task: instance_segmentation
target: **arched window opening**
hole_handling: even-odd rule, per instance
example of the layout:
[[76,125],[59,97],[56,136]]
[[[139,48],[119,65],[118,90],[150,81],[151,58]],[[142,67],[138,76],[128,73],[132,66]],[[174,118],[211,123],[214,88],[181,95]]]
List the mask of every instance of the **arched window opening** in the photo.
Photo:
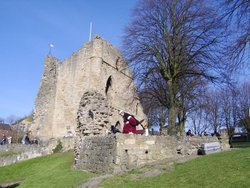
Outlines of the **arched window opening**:
[[109,89],[112,85],[112,78],[110,75],[106,83],[105,93],[107,94]]

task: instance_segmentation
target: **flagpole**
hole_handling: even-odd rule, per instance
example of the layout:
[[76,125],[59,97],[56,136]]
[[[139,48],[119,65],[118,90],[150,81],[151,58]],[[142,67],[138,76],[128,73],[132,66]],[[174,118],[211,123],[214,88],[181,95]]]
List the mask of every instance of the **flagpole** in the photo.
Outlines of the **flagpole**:
[[91,41],[92,37],[92,22],[90,22],[90,26],[89,37],[89,43]]
[[50,43],[49,46],[49,55],[52,55],[52,49],[54,46],[54,45]]

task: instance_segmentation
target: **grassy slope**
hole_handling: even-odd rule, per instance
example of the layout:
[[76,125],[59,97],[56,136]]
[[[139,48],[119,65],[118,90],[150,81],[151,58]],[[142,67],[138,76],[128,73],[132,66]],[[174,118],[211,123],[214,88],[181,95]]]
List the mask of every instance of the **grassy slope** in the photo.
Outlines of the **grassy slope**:
[[163,188],[169,187],[173,188],[180,187],[188,187],[192,188],[201,187],[210,187],[212,188],[217,187],[226,188],[224,187],[231,188],[229,187],[235,188],[239,187],[241,188],[250,186],[250,148],[227,152],[223,152],[202,157],[196,159],[182,164],[178,164],[175,166],[175,170],[169,173],[166,173],[156,177],[139,180],[133,180],[131,177],[135,176],[131,172],[122,176],[116,177],[111,178],[105,181],[100,187],[107,188],[113,188],[117,187],[122,188],[137,188],[141,187],[146,188],[152,187]]
[[73,163],[73,152],[68,152],[66,153],[60,153],[48,156],[42,157],[37,158],[26,161],[21,162],[16,164],[0,168],[0,182],[9,182],[15,180],[23,180],[23,181],[20,187],[30,187],[28,188],[37,187],[35,188],[41,187],[45,188],[46,186],[51,188],[56,187],[64,188],[73,187],[80,184],[90,178],[93,174],[88,173],[80,171],[72,170],[71,167]]
[[[192,188],[201,187],[221,187],[234,188],[241,187],[239,188],[249,187],[250,183],[250,148],[227,152],[223,152],[206,156],[204,156],[189,162],[181,164],[177,164],[174,171],[168,172],[156,177],[137,180],[133,179],[140,170],[134,170],[121,176],[118,176],[108,179],[101,185],[98,187],[104,187],[113,188],[117,187],[122,188],[137,188],[141,187],[145,188],[152,187],[162,188],[169,187],[173,188],[180,187],[188,187]],[[67,152],[69,153],[55,154],[50,156],[42,157],[22,162],[9,166],[0,168],[0,182],[4,182],[16,180],[24,180],[20,187],[27,187],[31,188],[44,187],[51,187],[49,188],[58,187],[63,188],[74,187],[82,183],[94,175],[93,174],[72,170],[71,167],[73,163],[73,156],[72,152]]]

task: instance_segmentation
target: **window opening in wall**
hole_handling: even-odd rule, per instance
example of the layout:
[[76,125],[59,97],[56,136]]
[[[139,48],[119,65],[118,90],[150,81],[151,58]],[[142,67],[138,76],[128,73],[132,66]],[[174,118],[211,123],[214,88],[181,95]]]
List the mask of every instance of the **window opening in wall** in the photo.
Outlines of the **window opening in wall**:
[[110,87],[111,87],[112,83],[112,78],[110,75],[106,83],[105,93],[107,94]]

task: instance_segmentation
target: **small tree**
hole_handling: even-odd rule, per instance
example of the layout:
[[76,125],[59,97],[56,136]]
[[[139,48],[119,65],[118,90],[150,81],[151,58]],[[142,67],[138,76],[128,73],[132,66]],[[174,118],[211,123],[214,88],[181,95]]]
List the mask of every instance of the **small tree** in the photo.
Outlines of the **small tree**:
[[62,151],[63,147],[61,140],[58,140],[56,147],[52,150],[54,154],[55,153],[58,153]]

